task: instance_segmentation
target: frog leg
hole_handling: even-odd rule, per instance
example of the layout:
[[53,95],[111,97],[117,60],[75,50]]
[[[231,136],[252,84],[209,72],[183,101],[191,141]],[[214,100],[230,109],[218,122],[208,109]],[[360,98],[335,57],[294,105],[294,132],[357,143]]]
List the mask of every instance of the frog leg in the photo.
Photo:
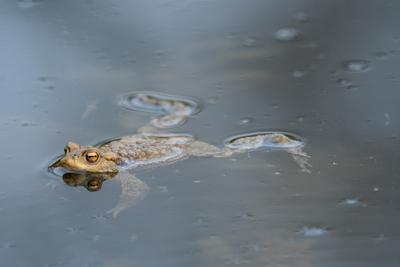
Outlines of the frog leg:
[[107,213],[111,214],[115,218],[121,212],[130,207],[134,205],[144,198],[149,190],[149,187],[142,181],[133,175],[126,171],[124,171],[119,173],[114,179],[118,180],[121,184],[122,191],[121,192],[119,201],[116,206],[108,211]]
[[160,132],[160,129],[167,129],[177,127],[182,125],[188,120],[188,116],[182,115],[178,115],[170,114],[168,115],[162,115],[152,119],[149,123],[145,125],[138,129],[138,133],[156,133]]
[[257,132],[255,133],[249,133],[234,137],[228,139],[225,145],[227,147],[234,151],[234,153],[241,153],[253,150],[260,149],[282,150],[288,152],[292,157],[302,171],[310,173],[311,165],[309,162],[310,157],[307,153],[303,151],[304,143],[301,139],[289,133],[281,132]]
[[309,162],[309,161],[311,157],[307,153],[302,150],[302,147],[298,147],[300,148],[295,148],[285,149],[285,151],[289,153],[292,157],[298,166],[300,167],[301,171],[308,173],[311,173],[311,169],[312,165]]
[[304,142],[295,139],[286,133],[274,132],[263,132],[259,133],[249,133],[228,139],[224,147],[220,148],[201,141],[194,141],[185,148],[186,153],[190,156],[204,156],[225,157],[229,157],[235,154],[246,153],[254,150],[261,149],[282,150],[288,152],[303,172],[310,173],[311,165],[309,162],[310,157],[307,153],[303,151]]
[[233,155],[235,151],[227,147],[220,148],[216,146],[200,141],[193,141],[185,148],[185,152],[190,156],[207,157],[229,157]]

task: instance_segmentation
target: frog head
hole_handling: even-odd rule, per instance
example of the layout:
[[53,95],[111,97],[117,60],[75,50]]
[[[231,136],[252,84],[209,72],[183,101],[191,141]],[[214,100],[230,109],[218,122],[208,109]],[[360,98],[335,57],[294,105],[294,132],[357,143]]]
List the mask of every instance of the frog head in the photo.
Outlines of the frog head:
[[81,146],[78,144],[69,141],[64,150],[64,155],[50,166],[49,168],[61,167],[74,172],[85,173],[118,173],[117,164],[121,159],[117,154],[109,151],[107,152],[101,151],[99,148],[91,146]]

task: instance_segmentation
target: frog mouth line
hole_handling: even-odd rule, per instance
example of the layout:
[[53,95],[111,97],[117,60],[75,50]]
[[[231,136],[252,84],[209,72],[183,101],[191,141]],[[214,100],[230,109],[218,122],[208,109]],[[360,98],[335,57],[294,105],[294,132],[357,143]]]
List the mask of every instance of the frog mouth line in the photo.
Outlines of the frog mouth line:
[[112,176],[110,175],[114,176],[119,172],[95,172],[81,171],[68,169],[60,165],[62,156],[60,156],[56,158],[54,162],[50,164],[47,168],[48,172],[52,174],[57,176],[62,177],[64,174],[69,173],[80,175],[94,175],[98,174],[99,175]]

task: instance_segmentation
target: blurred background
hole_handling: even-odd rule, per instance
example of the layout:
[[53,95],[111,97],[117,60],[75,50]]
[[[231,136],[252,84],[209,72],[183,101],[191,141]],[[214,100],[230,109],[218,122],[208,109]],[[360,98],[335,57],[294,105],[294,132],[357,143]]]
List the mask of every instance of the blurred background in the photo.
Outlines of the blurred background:
[[[399,266],[398,247],[400,243],[399,146],[399,88],[400,1],[321,0],[152,0],[90,0],[84,1],[0,0],[0,136],[2,140],[0,191],[0,266],[165,266]],[[312,173],[303,173],[287,153],[260,151],[236,156],[232,159],[194,158],[171,165],[134,173],[151,187],[148,197],[114,219],[105,213],[117,204],[121,188],[114,180],[105,182],[101,191],[89,193],[85,188],[65,186],[61,178],[48,173],[46,167],[70,140],[85,144],[93,144],[105,139],[131,134],[150,120],[152,114],[125,110],[117,105],[116,98],[123,93],[144,90],[195,97],[202,100],[202,111],[175,132],[191,133],[203,141],[221,146],[225,138],[241,133],[262,130],[284,130],[298,134],[306,140],[305,150],[311,157]]]

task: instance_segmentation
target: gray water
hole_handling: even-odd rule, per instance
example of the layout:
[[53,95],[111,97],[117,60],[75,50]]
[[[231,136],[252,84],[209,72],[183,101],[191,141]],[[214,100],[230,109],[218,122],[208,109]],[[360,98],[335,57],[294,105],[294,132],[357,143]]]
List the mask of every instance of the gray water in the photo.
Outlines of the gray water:
[[[0,135],[2,142],[0,196],[0,266],[172,266],[399,266],[400,225],[399,138],[400,125],[398,121],[400,20],[398,1],[232,0],[77,1],[1,0],[0,5]],[[225,138],[241,133],[263,130],[281,130],[295,133],[306,139],[305,151],[311,156],[312,173],[303,173],[287,153],[260,151],[236,156],[232,159],[193,158],[171,165],[134,173],[152,188],[144,200],[114,218],[105,213],[117,203],[121,189],[118,183],[106,180],[101,191],[89,192],[84,188],[66,186],[60,177],[50,175],[45,168],[60,153],[68,140],[90,145],[106,139],[133,133],[150,119],[151,114],[123,109],[116,104],[117,95],[142,90],[194,97],[203,100],[202,110],[176,131],[191,134],[214,145],[222,145]]]

